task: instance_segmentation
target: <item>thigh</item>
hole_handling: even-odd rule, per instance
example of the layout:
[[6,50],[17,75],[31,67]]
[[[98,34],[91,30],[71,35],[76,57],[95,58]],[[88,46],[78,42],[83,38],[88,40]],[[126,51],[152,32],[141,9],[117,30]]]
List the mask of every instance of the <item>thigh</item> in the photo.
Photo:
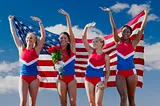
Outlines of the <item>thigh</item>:
[[93,84],[85,80],[85,87],[87,95],[89,102],[91,101],[95,101],[95,88]]
[[37,100],[36,99],[38,94],[39,84],[39,82],[40,84],[39,79],[36,79],[30,83],[29,86],[29,90],[31,99]]
[[67,87],[66,83],[60,80],[57,80],[56,84],[58,93],[61,100],[67,100]]
[[120,75],[116,75],[116,86],[118,91],[120,95],[120,96],[124,96],[125,95],[126,97],[127,93],[127,85],[126,78],[124,78],[124,77]]
[[104,93],[104,89],[99,88],[95,88],[98,90],[95,90],[95,99],[96,103],[101,104],[102,104],[103,97]]
[[71,81],[68,85],[68,90],[70,101],[71,102],[76,102],[77,88],[77,83],[75,79]]
[[20,100],[23,101],[27,101],[28,89],[28,83],[24,80],[20,78],[19,79],[19,92]]
[[135,95],[136,87],[138,79],[138,76],[136,75],[134,75],[127,78],[127,84],[128,92],[128,96],[134,96]]

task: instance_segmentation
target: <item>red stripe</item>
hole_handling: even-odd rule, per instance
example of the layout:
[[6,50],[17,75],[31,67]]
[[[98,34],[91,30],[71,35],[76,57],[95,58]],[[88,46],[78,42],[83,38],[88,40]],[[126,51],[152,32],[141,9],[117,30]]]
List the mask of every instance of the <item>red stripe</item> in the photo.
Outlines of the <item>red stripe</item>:
[[55,64],[53,64],[52,60],[38,60],[37,66],[53,66]]
[[140,52],[144,53],[144,47],[142,46],[137,46],[136,49],[135,53],[136,52]]
[[143,70],[138,70],[137,68],[136,72],[137,70],[137,75],[142,76],[143,76]]
[[57,72],[53,71],[52,72],[46,71],[40,71],[38,72],[39,76],[44,77],[57,77]]
[[48,83],[40,82],[40,87],[47,88],[56,88],[56,83],[52,83],[46,82]]
[[86,48],[76,48],[76,52],[87,52]]
[[87,58],[88,60],[88,55],[76,55],[76,58]]
[[134,62],[135,64],[139,64],[144,65],[144,59],[138,58],[134,58]]
[[87,63],[87,61],[76,61],[75,64],[81,64],[82,66],[82,64],[86,65]]

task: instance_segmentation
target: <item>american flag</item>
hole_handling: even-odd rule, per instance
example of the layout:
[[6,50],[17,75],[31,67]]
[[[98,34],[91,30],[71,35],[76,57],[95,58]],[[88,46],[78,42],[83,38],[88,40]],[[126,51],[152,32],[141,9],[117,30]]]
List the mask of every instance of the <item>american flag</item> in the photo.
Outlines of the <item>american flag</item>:
[[[56,88],[57,72],[58,71],[55,71],[53,67],[53,63],[51,59],[51,55],[47,52],[47,48],[51,46],[55,46],[60,45],[58,38],[59,36],[50,32],[46,31],[46,33],[47,37],[42,51],[40,54],[38,62],[38,67],[40,79],[40,87],[49,88]],[[83,44],[82,39],[78,38],[76,38],[76,57],[75,70],[76,74],[77,86],[79,88],[84,88],[84,80],[87,63],[88,55],[88,53],[85,48]],[[116,85],[115,81],[116,73],[116,64],[117,60],[116,55],[116,50],[114,41],[113,36],[111,33],[110,35],[106,35],[104,36],[106,45],[105,44],[104,50],[110,57],[110,73],[109,80],[107,84],[110,87],[115,87]],[[142,37],[138,45],[137,45],[135,54],[134,59],[135,64],[138,76],[138,81],[137,86],[142,87],[143,83],[144,60],[144,40],[143,42],[144,37]],[[19,37],[23,44],[25,44],[25,40],[26,32],[31,31],[29,32],[34,32],[37,36],[41,36],[40,35],[39,27],[36,26],[28,22],[27,22],[15,17],[14,20],[16,30]],[[144,19],[145,13],[143,10],[141,13],[140,13],[136,16],[130,21],[126,24],[132,27],[133,31],[131,38],[132,40],[137,34],[139,29],[140,29]],[[121,36],[121,29],[119,29],[118,32],[119,36]],[[91,44],[92,39],[88,39],[88,40]]]

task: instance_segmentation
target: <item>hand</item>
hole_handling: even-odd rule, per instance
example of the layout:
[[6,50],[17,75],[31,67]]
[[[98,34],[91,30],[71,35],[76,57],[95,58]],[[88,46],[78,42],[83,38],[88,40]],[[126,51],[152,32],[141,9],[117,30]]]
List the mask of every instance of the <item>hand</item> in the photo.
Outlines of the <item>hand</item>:
[[58,12],[65,16],[69,16],[69,14],[65,11],[62,9],[61,8]]
[[37,17],[33,16],[29,17],[33,20],[39,22],[37,23],[42,23],[42,21]]
[[108,8],[104,7],[98,7],[101,9],[106,12],[110,12],[109,13],[112,11]]
[[87,28],[94,27],[96,23],[94,22],[90,23],[89,22],[86,26]]
[[14,16],[10,15],[9,14],[8,19],[9,21],[13,20]]
[[104,81],[99,82],[96,86],[96,91],[97,93],[98,89],[104,90],[106,87],[106,83],[105,85]]

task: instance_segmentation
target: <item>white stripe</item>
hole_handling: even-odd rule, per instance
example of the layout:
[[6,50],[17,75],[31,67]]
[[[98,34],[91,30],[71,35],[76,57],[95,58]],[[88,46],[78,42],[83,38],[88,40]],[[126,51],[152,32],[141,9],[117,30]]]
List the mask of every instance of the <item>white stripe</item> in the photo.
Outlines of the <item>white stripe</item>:
[[116,50],[117,55],[124,59],[126,59],[134,55],[135,52],[134,51],[129,54],[125,56],[123,55],[117,51]]
[[19,61],[28,66],[33,64],[38,61],[38,58],[35,59],[29,62],[28,63],[20,58]]
[[39,71],[45,71],[43,72],[47,71],[51,71],[49,72],[55,71],[53,66],[39,66],[37,67]]
[[117,66],[115,64],[114,66],[110,66],[110,70],[117,70]]
[[45,54],[40,54],[39,56],[39,60],[52,60],[52,59],[51,55]]
[[140,40],[137,46],[141,46],[144,47],[144,43],[145,44],[143,40]]
[[138,81],[143,82],[143,77],[138,75]]
[[116,77],[117,76],[109,76],[108,82],[109,81],[110,82],[111,81],[115,81]]
[[144,65],[139,64],[135,64],[136,69],[140,70],[144,70]]
[[110,59],[110,63],[113,62],[117,61],[117,57],[113,57],[115,58]]
[[113,46],[112,46],[108,48],[102,50],[103,52],[107,52],[111,50],[116,48],[116,45],[115,45]]
[[87,64],[86,65],[76,64],[74,65],[76,66],[86,68]]
[[139,58],[144,59],[144,53],[140,52],[135,52],[134,58]]
[[76,55],[88,55],[88,52],[76,52]]
[[76,58],[76,61],[80,61],[85,62],[83,61],[88,61],[88,58]]

